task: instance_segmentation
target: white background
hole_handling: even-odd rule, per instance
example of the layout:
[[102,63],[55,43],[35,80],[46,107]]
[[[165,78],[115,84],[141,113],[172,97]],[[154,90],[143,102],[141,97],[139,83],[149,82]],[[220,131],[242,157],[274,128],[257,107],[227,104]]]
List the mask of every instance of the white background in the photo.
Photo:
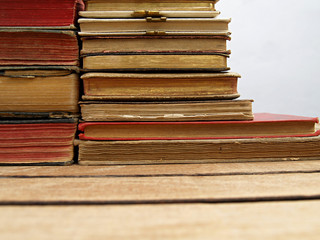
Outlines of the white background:
[[220,0],[216,5],[216,9],[222,12],[220,18],[232,18],[229,28],[232,33],[232,40],[227,44],[232,53],[228,61],[231,71],[239,73],[242,77],[239,81],[238,89],[242,99],[254,99],[253,108],[254,112],[264,112],[290,114],[314,117],[320,117],[320,78],[319,74],[320,66],[320,0],[307,0],[303,1],[293,0]]

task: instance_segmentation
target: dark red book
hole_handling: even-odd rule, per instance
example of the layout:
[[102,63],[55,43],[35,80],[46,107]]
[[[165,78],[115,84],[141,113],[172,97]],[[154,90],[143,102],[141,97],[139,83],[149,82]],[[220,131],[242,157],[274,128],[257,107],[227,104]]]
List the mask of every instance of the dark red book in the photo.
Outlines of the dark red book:
[[75,31],[47,30],[14,29],[2,29],[0,32],[0,66],[9,66],[20,65],[24,66],[37,65],[78,65],[79,50],[77,37]]
[[297,137],[316,136],[320,134],[316,129],[316,123],[318,123],[318,118],[306,117],[287,115],[264,113],[259,113],[254,115],[254,121],[214,121],[180,122],[89,122],[81,123],[78,127],[79,131],[84,132],[79,135],[80,140],[166,140],[211,139],[228,139],[261,138]]
[[12,164],[19,165],[24,164],[33,165],[37,164],[48,165],[56,164],[63,165],[72,163],[74,154],[73,143],[77,124],[74,119],[50,119],[48,120],[28,120],[6,121],[0,121],[0,165],[8,165]]
[[36,27],[47,28],[67,29],[71,29],[75,28],[75,24],[77,17],[77,12],[84,9],[84,6],[82,0],[0,0],[0,27]]

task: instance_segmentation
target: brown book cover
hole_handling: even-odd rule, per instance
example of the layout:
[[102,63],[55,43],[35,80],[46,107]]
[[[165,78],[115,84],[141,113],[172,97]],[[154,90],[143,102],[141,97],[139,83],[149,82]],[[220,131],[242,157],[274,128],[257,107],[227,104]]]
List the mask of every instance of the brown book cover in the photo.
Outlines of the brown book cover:
[[175,100],[185,100],[234,99],[239,97],[237,89],[238,79],[240,75],[236,73],[111,73],[93,72],[84,74],[81,77],[83,81],[84,91],[83,100],[135,101],[152,100],[162,101]]
[[180,164],[187,163],[191,164],[200,163],[219,163],[242,162],[275,161],[290,161],[313,160],[318,160],[320,156],[320,136],[312,137],[292,137],[270,138],[231,139],[193,140],[154,140],[132,141],[93,141],[83,140],[77,141],[79,148],[79,156],[78,161],[80,165],[101,165],[152,164]]
[[82,46],[81,53],[82,55],[96,53],[127,52],[180,52],[227,52],[227,40],[231,40],[229,36],[181,36],[159,35],[153,36],[96,36],[82,37]]
[[94,101],[80,102],[81,112],[82,119],[87,122],[94,121],[196,121],[231,120],[253,120],[252,107],[252,100],[207,100],[205,101],[173,101],[163,102],[159,101],[141,102],[131,102],[133,101],[124,102]]
[[59,66],[25,67],[22,66],[18,67],[0,67],[0,118],[44,118],[51,117],[55,118],[66,117],[76,117],[78,113],[79,87],[80,81],[78,68],[70,66]]
[[186,71],[201,72],[205,71],[212,72],[219,72],[229,70],[227,63],[227,59],[229,56],[229,52],[218,52],[214,51],[210,52],[190,52],[119,52],[101,53],[87,54],[82,56],[83,62],[83,71],[107,71],[111,72],[113,71],[122,72],[135,71],[133,72],[142,71],[150,72],[157,71]]

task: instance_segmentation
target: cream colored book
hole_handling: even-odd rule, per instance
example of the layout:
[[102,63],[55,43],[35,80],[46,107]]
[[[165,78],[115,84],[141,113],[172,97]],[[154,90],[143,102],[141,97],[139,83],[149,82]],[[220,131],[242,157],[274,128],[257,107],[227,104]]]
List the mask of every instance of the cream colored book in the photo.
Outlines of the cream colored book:
[[97,37],[91,36],[93,37],[82,37],[82,47],[81,54],[95,53],[104,52],[132,52],[149,51],[147,52],[156,51],[190,51],[188,52],[197,51],[210,51],[223,52],[227,51],[227,42],[231,38],[227,36],[109,36]]
[[162,17],[156,18],[152,17],[148,17],[144,19],[104,19],[82,18],[78,20],[81,32],[79,32],[79,36],[102,35],[229,35],[228,26],[230,19],[202,18],[170,18]]
[[140,10],[159,11],[215,11],[215,5],[219,0],[146,0],[142,1],[132,0],[84,0],[85,6],[85,11],[126,11],[130,10],[135,11]]
[[93,72],[83,74],[81,77],[83,81],[84,94],[81,99],[85,100],[131,101],[146,101],[155,100],[153,101],[192,100],[233,99],[239,97],[237,89],[239,74],[235,73],[109,73]]

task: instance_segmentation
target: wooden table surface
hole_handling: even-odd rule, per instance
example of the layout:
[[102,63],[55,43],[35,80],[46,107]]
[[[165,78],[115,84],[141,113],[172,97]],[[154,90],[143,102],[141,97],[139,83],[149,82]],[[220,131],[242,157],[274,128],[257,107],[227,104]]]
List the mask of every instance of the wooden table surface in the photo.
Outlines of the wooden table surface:
[[87,167],[75,165],[63,167],[0,167],[0,239],[162,239],[300,239],[320,239],[320,158],[319,161],[296,161],[245,163],[187,164]]

